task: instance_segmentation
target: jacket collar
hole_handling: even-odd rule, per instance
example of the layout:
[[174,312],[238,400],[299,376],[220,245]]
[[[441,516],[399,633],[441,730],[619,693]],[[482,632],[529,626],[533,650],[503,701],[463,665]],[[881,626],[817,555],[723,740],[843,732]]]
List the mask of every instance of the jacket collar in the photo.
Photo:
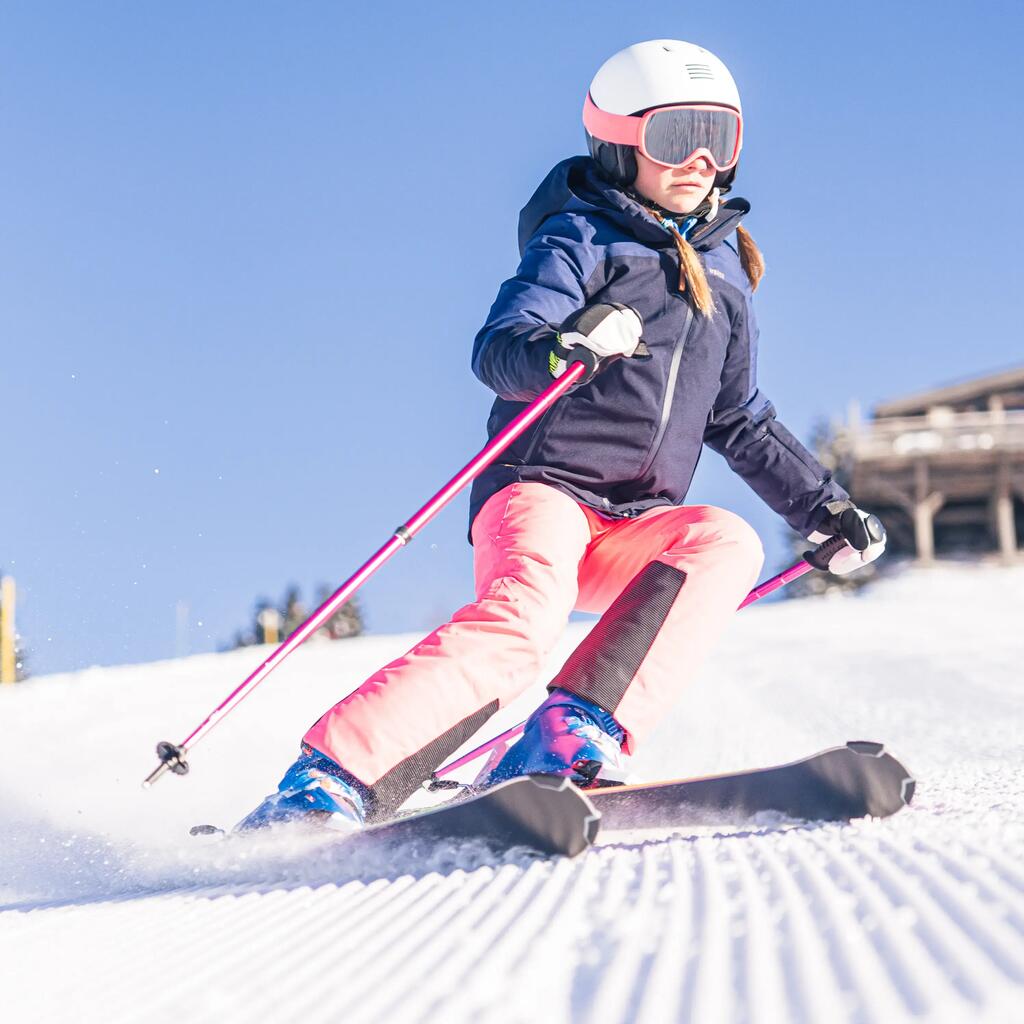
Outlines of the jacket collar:
[[[669,231],[653,220],[643,207],[602,176],[595,161],[588,157],[576,156],[560,162],[546,176],[519,215],[519,248],[522,255],[530,238],[545,219],[560,212],[598,212],[611,219],[625,231],[651,247],[674,247],[674,241]],[[700,223],[690,234],[689,241],[697,251],[707,251],[722,243],[751,208],[745,199],[733,198],[721,204],[715,221]]]
[[711,222],[701,222],[690,232],[689,239],[692,246],[699,251],[707,251],[723,243],[728,236],[733,233],[740,222],[750,209],[750,204],[746,199],[735,197],[722,202],[715,220]]

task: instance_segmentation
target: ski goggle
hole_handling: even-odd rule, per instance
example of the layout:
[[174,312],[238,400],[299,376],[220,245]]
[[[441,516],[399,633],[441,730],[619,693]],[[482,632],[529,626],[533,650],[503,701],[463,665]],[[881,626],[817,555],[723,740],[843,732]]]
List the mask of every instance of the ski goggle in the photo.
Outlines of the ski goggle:
[[637,147],[646,158],[664,167],[683,167],[698,156],[705,156],[717,171],[727,171],[737,163],[742,143],[742,118],[739,112],[729,107],[695,104],[658,107],[639,115],[619,115],[606,112],[596,106],[588,93],[583,112],[584,125],[592,136],[606,142]]

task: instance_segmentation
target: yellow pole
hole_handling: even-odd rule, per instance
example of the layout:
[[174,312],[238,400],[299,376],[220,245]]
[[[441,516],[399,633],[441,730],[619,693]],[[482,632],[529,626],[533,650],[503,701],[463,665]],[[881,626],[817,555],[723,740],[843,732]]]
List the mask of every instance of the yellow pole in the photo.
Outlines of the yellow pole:
[[16,679],[15,644],[15,581],[11,576],[4,576],[0,582],[0,683],[14,683]]
[[261,639],[263,644],[275,644],[279,642],[281,618],[277,610],[271,607],[267,607],[260,610],[257,620],[263,634]]

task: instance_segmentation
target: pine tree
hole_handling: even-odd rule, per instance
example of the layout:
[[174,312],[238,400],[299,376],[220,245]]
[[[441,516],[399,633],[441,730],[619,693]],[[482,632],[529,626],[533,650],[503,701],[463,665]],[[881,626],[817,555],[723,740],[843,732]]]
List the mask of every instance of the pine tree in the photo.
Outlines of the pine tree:
[[284,637],[288,637],[305,622],[309,615],[309,611],[301,598],[300,588],[292,584],[286,592],[281,611],[283,621],[282,625]]
[[[343,639],[361,635],[365,628],[361,607],[354,597],[343,604],[320,631],[319,635],[327,636],[331,639]],[[318,605],[327,600],[332,591],[326,584],[321,584],[318,591]]]
[[[248,630],[236,632],[233,641],[227,648],[237,648],[272,642],[272,626],[276,631],[277,642],[286,639],[306,621],[310,614],[297,586],[291,584],[286,591],[278,608],[266,597],[258,598],[254,605],[252,624]],[[335,640],[361,635],[365,628],[360,605],[353,599],[345,602],[342,606],[317,633],[318,637]],[[317,606],[325,602],[333,591],[327,586],[322,584],[318,590]]]

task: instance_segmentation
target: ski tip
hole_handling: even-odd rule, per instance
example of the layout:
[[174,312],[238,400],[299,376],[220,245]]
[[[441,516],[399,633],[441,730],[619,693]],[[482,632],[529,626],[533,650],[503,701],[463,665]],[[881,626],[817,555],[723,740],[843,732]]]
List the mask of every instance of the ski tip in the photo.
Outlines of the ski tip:
[[876,757],[881,757],[885,752],[884,744],[876,741],[862,741],[847,741],[846,746],[851,752],[865,756]]
[[898,799],[894,792],[891,800],[885,809],[871,812],[875,817],[885,817],[910,804],[915,794],[916,780],[903,763],[884,747],[883,743],[872,741],[847,741],[846,746],[852,753],[863,756],[887,760],[891,786],[899,785]]
[[581,841],[573,843],[568,855],[573,856],[594,844],[600,828],[601,814],[584,790],[575,785],[569,778],[546,775],[532,775],[527,777],[534,784],[542,788],[563,792],[572,792],[575,803],[582,809],[582,818],[580,823],[582,827]]
[[[578,790],[574,785],[569,778],[561,776],[541,774],[533,774],[519,777],[529,781],[529,783],[540,788],[561,792],[571,788]],[[518,779],[512,779],[513,783]]]
[[916,781],[913,777],[907,776],[902,780],[901,789],[901,795],[904,805],[909,805],[913,798],[916,788]]
[[201,824],[193,826],[189,829],[189,834],[194,837],[216,835],[224,835],[226,830],[210,824]]

